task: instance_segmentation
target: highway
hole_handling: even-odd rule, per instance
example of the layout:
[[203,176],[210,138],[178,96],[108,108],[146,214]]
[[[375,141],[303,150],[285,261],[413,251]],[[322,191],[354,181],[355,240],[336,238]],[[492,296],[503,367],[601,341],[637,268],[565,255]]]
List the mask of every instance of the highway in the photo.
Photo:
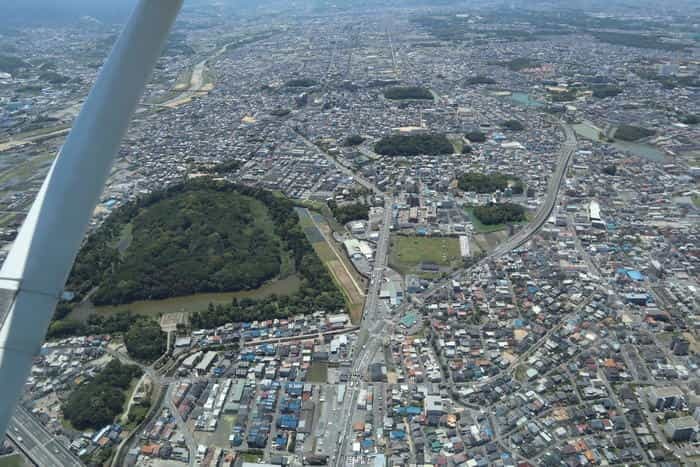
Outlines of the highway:
[[568,125],[562,125],[566,136],[566,140],[562,146],[560,158],[554,173],[550,181],[544,203],[539,208],[534,219],[528,225],[490,252],[487,258],[495,258],[507,253],[527,242],[547,221],[551,215],[556,204],[557,197],[565,176],[568,167],[572,159],[576,149],[576,139],[573,129]]
[[7,435],[34,464],[40,467],[49,466],[53,467],[80,466],[84,465],[73,453],[63,446],[26,410],[22,407],[18,406],[15,413],[8,426]]

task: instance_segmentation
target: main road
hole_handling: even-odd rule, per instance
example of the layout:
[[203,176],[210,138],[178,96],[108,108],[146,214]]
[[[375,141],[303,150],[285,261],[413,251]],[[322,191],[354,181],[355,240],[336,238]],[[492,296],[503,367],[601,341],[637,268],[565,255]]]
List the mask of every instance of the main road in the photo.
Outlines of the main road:
[[42,424],[19,404],[8,426],[7,435],[34,464],[41,467],[45,466],[68,467],[83,466],[84,464],[76,456],[60,443],[46,430]]
[[344,460],[346,456],[349,442],[352,438],[352,417],[364,377],[374,356],[382,344],[383,329],[385,324],[384,307],[380,306],[379,296],[387,263],[393,210],[393,197],[385,195],[384,216],[377,243],[374,265],[363,311],[360,332],[360,337],[367,336],[368,342],[356,347],[356,353],[353,359],[350,382],[341,411],[340,419],[342,423],[338,449],[336,456],[331,464],[340,467],[345,465]]

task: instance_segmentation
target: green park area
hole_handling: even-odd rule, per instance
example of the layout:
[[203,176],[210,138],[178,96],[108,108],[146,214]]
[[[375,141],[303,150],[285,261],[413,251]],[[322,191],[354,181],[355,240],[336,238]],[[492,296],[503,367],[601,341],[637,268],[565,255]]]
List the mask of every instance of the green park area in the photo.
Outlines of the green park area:
[[19,454],[9,454],[11,455],[0,456],[0,467],[24,467],[28,465]]
[[498,191],[502,192],[507,188],[511,188],[513,194],[522,194],[524,190],[524,184],[518,177],[507,175],[495,172],[491,173],[467,172],[458,177],[458,186],[460,190],[482,194],[491,193]]
[[505,229],[507,224],[518,224],[528,221],[529,217],[524,207],[511,203],[495,203],[490,205],[480,206],[470,206],[465,209],[471,220],[477,233],[487,233],[496,232]]
[[392,87],[385,90],[384,93],[385,98],[393,100],[433,100],[433,95],[428,88],[417,86],[404,86],[400,87]]
[[[323,310],[336,311],[345,307],[343,297],[314,251],[301,227],[292,202],[269,191],[235,185],[204,178],[176,185],[126,204],[115,210],[99,229],[90,236],[79,254],[66,289],[76,292],[76,299],[60,308],[76,308],[62,313],[58,319],[67,317],[76,333],[99,330],[100,323],[90,326],[95,314],[103,318],[116,315],[133,307],[136,313],[154,316],[161,313],[188,311],[193,327],[212,327],[225,322],[283,317],[293,314]],[[98,305],[91,313],[80,312],[86,303]],[[152,304],[159,313],[149,313],[148,305]],[[227,292],[241,295],[221,296]]]
[[107,366],[98,373],[96,377],[89,381],[78,385],[76,389],[72,391],[62,406],[64,416],[72,426],[79,430],[92,429],[99,429],[113,422],[117,415],[121,414],[125,407],[130,388],[133,388],[133,380],[142,374],[141,369],[134,365],[125,365],[116,360],[112,360]]
[[420,155],[447,155],[455,153],[455,148],[449,140],[444,134],[429,133],[423,134],[401,134],[386,136],[375,143],[374,149],[377,154],[388,156],[406,156],[410,157]]
[[390,260],[391,266],[403,274],[418,272],[422,263],[431,263],[441,267],[450,268],[460,263],[461,258],[459,243],[458,239],[453,237],[429,237],[415,236],[393,235],[391,239]]

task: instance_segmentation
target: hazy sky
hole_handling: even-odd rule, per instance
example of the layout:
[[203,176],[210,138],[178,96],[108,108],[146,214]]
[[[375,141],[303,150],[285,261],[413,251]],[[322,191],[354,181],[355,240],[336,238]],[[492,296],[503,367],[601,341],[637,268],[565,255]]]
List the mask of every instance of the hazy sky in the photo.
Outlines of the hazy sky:
[[33,20],[44,22],[53,19],[60,21],[74,19],[87,15],[92,16],[104,21],[122,21],[127,17],[137,0],[4,0],[0,0],[0,22],[20,20],[24,21]]

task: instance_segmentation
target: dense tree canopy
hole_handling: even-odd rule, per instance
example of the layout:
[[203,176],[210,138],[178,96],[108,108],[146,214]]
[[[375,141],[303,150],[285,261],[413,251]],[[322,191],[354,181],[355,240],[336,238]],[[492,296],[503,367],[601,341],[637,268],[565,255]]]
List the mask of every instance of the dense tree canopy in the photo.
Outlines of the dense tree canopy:
[[[104,284],[122,284],[131,273],[133,282],[149,289],[150,297],[156,298],[155,290],[163,291],[157,298],[206,290],[215,281],[219,281],[224,291],[256,287],[269,278],[279,275],[283,260],[289,272],[296,271],[302,280],[299,291],[287,296],[271,296],[261,300],[248,299],[194,313],[190,320],[195,326],[210,327],[227,322],[279,317],[322,310],[336,311],[344,307],[344,298],[314,251],[299,223],[291,201],[263,190],[204,179],[198,179],[157,192],[115,210],[99,230],[89,237],[77,260],[69,282],[69,288],[78,292],[78,298],[96,287],[99,295]],[[56,337],[87,333],[126,332],[125,340],[132,356],[148,360],[162,353],[162,334],[151,325],[125,312],[109,318],[91,317],[86,324],[73,321],[54,321],[48,335]],[[115,303],[131,301],[144,296],[138,289],[115,296],[110,286],[105,296],[112,297]],[[117,247],[122,244],[125,225],[133,225],[131,243],[122,255]],[[204,253],[201,261],[192,251]],[[129,259],[131,254],[138,255],[138,259]]]
[[212,328],[230,322],[250,321],[264,319],[284,318],[296,314],[310,313],[321,310],[332,312],[343,308],[345,304],[343,296],[331,278],[329,273],[312,250],[303,255],[299,268],[303,281],[300,290],[294,294],[281,296],[273,295],[257,300],[246,298],[239,300],[234,298],[231,304],[225,305],[211,305],[205,310],[193,313],[190,317],[190,322],[194,328]]
[[493,78],[481,75],[476,75],[478,76],[473,76],[467,79],[467,84],[473,85],[482,84],[495,84],[496,82]]
[[[139,318],[139,317],[128,311],[118,313],[106,316],[95,314],[90,315],[85,322],[67,319],[65,314],[61,313],[62,316],[55,315],[47,334],[47,339],[58,339],[76,335],[118,334],[125,334],[130,328]],[[57,312],[59,308],[71,311],[71,307],[67,304],[63,303],[58,303]]]
[[478,206],[473,209],[474,216],[481,222],[486,225],[494,225],[512,222],[519,222],[525,220],[525,208],[519,205],[511,203],[494,203],[482,206]]
[[652,130],[637,126],[631,125],[620,125],[616,130],[614,134],[614,138],[625,141],[634,141],[651,136],[656,133]]
[[[124,206],[116,211],[100,230],[90,237],[78,257],[69,282],[69,289],[83,293],[98,287],[92,298],[95,304],[122,304],[142,299],[157,299],[203,292],[216,292],[254,289],[280,274],[282,257],[296,240],[286,227],[294,216],[290,204],[265,191],[210,181],[191,182],[174,186]],[[121,242],[125,225],[132,225],[131,242],[121,255],[115,245]]]
[[361,203],[346,204],[339,206],[335,201],[330,201],[328,204],[335,218],[342,224],[344,224],[353,220],[367,219],[369,214],[369,206]]
[[374,149],[378,154],[390,156],[442,155],[447,154],[452,154],[454,150],[452,143],[442,134],[421,134],[403,135],[399,134],[385,137],[375,143]]
[[499,63],[513,71],[520,71],[531,68],[537,67],[542,64],[537,60],[526,57],[521,57]]
[[602,98],[613,97],[621,93],[623,89],[617,85],[603,84],[601,85],[596,85],[592,87],[592,92],[594,97],[598,98]]
[[486,135],[484,132],[477,130],[472,130],[465,133],[465,136],[470,142],[475,143],[482,143],[486,141]]
[[343,145],[347,147],[352,146],[357,146],[363,143],[366,139],[361,136],[356,134],[355,135],[351,135],[347,137],[343,140]]
[[213,166],[206,169],[205,168],[205,172],[222,175],[225,174],[232,173],[236,171],[240,168],[241,164],[239,161],[234,160],[230,160]]
[[514,131],[520,131],[524,129],[525,127],[522,122],[519,121],[514,119],[504,121],[500,123],[500,125],[503,129]]
[[140,319],[133,323],[124,337],[124,341],[127,349],[130,356],[137,360],[144,361],[153,361],[162,355],[165,350],[166,344],[165,334],[161,330],[159,324],[152,320],[144,319]]
[[681,122],[688,125],[697,125],[700,121],[700,116],[699,116],[695,114],[686,114],[682,116],[681,115],[680,120]]
[[458,187],[464,191],[480,193],[493,193],[497,191],[502,191],[510,186],[514,194],[521,194],[524,188],[521,180],[516,177],[506,175],[499,173],[493,173],[487,174],[475,172],[469,172],[462,175],[458,178]]
[[287,108],[278,108],[271,111],[270,110],[270,115],[278,117],[283,117],[291,113],[291,110]]
[[384,95],[387,99],[398,100],[432,100],[434,95],[426,88],[418,86],[406,86],[404,87],[392,87],[385,90]]
[[79,385],[70,395],[62,406],[64,417],[78,430],[93,429],[99,429],[113,422],[115,418],[121,411],[126,399],[126,390],[133,379],[141,375],[141,370],[136,366],[123,364],[115,359],[108,363],[95,378]]
[[20,58],[15,56],[0,54],[0,72],[4,72],[14,74],[20,69],[30,67],[29,63],[26,62]]
[[617,172],[617,166],[613,164],[612,165],[608,165],[603,168],[603,172],[608,175],[614,176]]
[[688,45],[675,42],[665,41],[660,35],[654,35],[634,33],[606,31],[596,31],[591,34],[599,41],[617,45],[641,48],[646,49],[656,49],[673,51],[685,49]]
[[292,79],[286,82],[285,85],[286,87],[299,88],[313,87],[319,84],[316,80],[309,78],[295,78],[297,79]]

